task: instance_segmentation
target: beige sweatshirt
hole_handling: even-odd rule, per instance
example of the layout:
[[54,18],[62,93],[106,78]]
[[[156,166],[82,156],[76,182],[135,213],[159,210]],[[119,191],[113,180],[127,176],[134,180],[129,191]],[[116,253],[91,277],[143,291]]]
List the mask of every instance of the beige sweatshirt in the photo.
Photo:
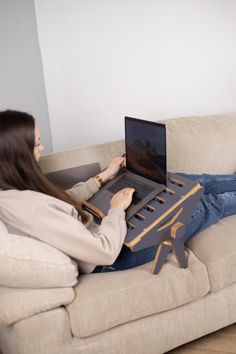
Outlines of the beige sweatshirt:
[[[109,265],[113,263],[117,257],[122,247],[126,234],[125,212],[117,209],[111,208],[108,213],[100,225],[94,224],[92,215],[89,215],[89,221],[85,226],[78,218],[78,214],[75,208],[69,204],[45,194],[28,190],[25,191],[13,190],[4,191],[0,190],[0,218],[6,226],[9,232],[36,238],[52,246],[57,248],[75,259],[78,263],[80,272],[85,273],[90,273],[98,265]],[[78,201],[86,200],[92,196],[98,189],[96,182],[92,178],[87,181],[76,184],[73,188],[67,191],[71,195]]]

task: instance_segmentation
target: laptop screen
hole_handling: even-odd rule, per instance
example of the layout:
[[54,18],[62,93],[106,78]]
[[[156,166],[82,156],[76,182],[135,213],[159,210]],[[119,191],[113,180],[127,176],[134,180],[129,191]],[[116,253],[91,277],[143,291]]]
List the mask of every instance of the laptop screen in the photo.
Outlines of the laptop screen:
[[125,117],[125,133],[126,155],[126,166],[128,170],[142,176],[159,183],[166,185],[167,178],[166,163],[166,126],[160,123],[152,122],[134,118]]

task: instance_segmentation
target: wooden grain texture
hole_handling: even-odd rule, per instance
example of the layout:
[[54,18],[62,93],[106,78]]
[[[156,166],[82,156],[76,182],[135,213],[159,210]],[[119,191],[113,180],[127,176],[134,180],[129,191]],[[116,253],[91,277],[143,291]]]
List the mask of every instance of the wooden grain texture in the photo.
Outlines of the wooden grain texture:
[[221,354],[224,352],[220,351],[203,350],[196,349],[190,348],[188,348],[183,346],[183,348],[181,348],[168,352],[168,354],[170,353],[177,354]]
[[168,352],[168,354],[236,354],[236,324],[232,325],[213,333],[186,344],[173,350]]

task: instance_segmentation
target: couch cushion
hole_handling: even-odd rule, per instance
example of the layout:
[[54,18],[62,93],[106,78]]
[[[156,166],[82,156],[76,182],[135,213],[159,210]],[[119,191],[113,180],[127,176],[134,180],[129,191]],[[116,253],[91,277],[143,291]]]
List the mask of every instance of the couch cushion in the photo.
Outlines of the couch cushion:
[[82,337],[90,336],[121,324],[143,317],[168,310],[202,297],[209,292],[209,284],[208,277],[205,265],[198,260],[190,250],[188,257],[189,267],[186,269],[180,269],[177,264],[174,256],[170,255],[168,260],[163,266],[160,273],[156,275],[152,274],[150,269],[151,263],[125,271],[121,271],[96,274],[84,275],[80,276],[79,282],[75,288],[76,292],[76,296],[73,302],[67,306],[70,315],[72,331],[75,336]]
[[38,313],[46,311],[70,303],[74,297],[74,291],[72,287],[64,288],[38,289],[32,289],[10,288],[0,286],[0,325],[9,325],[22,319],[30,317]]
[[215,174],[220,173],[234,173],[236,170],[236,145],[235,141],[236,121],[236,115],[227,115],[225,116],[188,117],[184,118],[170,119],[163,121],[167,126],[167,154],[168,170],[174,172],[197,173],[211,173]]
[[40,160],[40,165],[44,173],[48,173],[77,166],[87,165],[87,164],[99,162],[100,168],[104,169],[113,157],[120,156],[124,153],[125,148],[124,144],[124,140],[120,140],[92,146],[84,147],[52,153],[42,156]]
[[17,235],[9,234],[1,221],[0,222],[0,285],[9,287],[32,288],[41,288],[64,287],[72,286],[77,283],[78,269],[76,263],[72,261],[69,257],[60,251],[42,242],[35,239]]
[[221,219],[218,223],[203,231],[196,237],[191,240],[187,245],[202,262],[206,265],[209,277],[211,291],[217,291],[236,282],[236,216],[231,216]]

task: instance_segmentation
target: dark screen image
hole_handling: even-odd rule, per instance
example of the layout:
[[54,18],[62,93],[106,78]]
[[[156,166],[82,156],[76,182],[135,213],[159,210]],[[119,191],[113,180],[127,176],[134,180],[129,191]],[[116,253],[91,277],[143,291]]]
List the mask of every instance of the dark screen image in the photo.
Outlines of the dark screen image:
[[166,184],[166,130],[164,124],[156,123],[128,117],[125,117],[126,159],[127,169],[142,176],[162,184]]

